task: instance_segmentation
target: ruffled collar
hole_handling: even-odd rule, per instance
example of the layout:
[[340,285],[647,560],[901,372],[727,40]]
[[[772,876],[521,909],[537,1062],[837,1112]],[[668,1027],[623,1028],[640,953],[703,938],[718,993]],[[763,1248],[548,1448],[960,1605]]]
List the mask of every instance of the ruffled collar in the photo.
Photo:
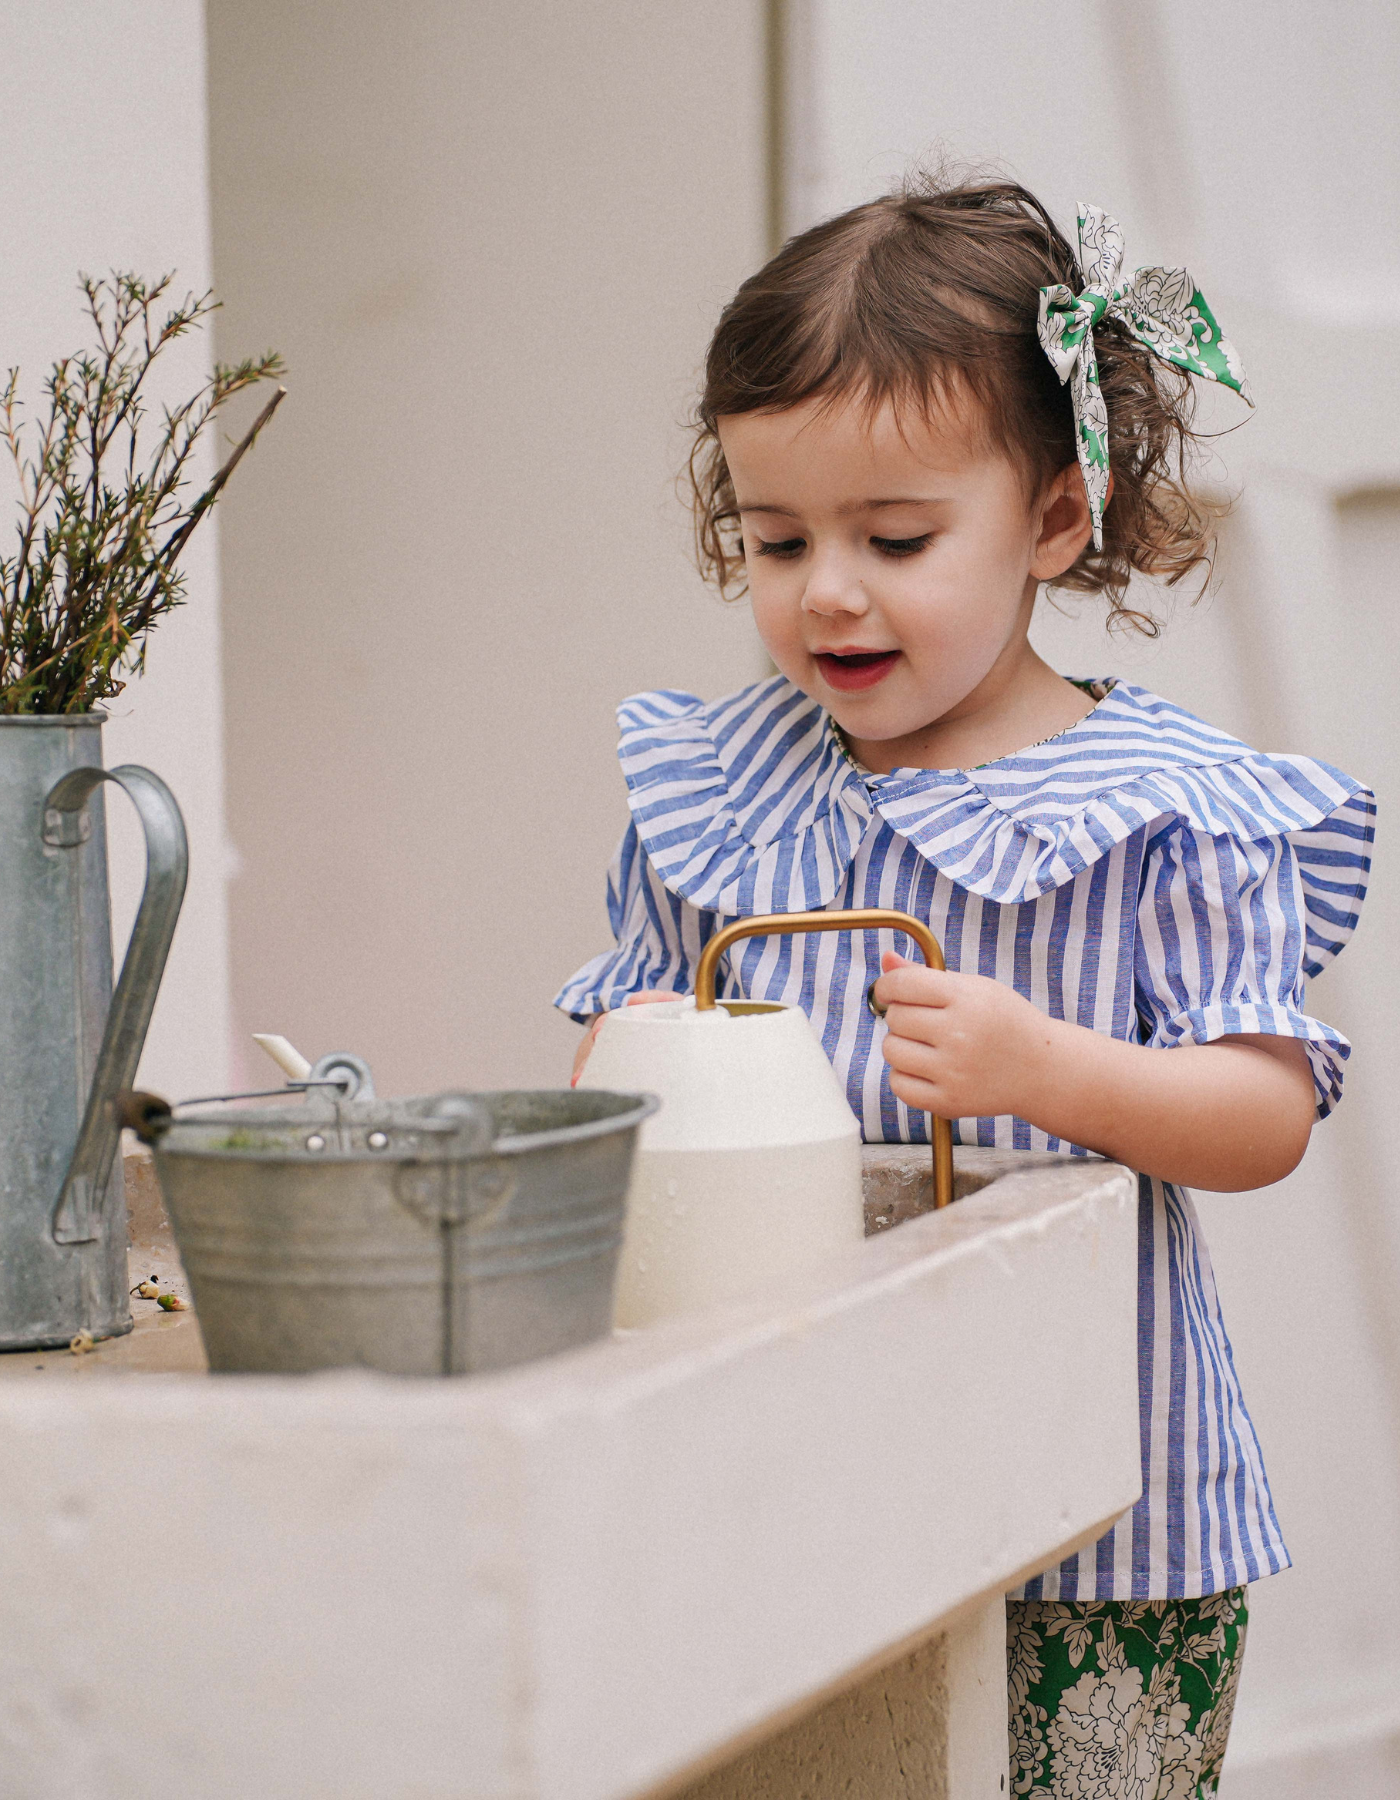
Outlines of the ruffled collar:
[[649,859],[667,888],[698,907],[728,915],[825,907],[835,898],[863,837],[877,814],[951,880],[998,904],[1031,900],[1074,879],[1133,833],[1165,817],[1178,817],[1198,831],[1252,841],[1309,830],[1363,789],[1360,783],[1308,758],[1262,755],[1146,690],[1118,680],[1083,720],[1048,741],[972,770],[901,769],[886,775],[863,775],[845,754],[824,710],[780,675],[713,703],[670,691],[635,696],[619,708],[620,752],[634,822]]

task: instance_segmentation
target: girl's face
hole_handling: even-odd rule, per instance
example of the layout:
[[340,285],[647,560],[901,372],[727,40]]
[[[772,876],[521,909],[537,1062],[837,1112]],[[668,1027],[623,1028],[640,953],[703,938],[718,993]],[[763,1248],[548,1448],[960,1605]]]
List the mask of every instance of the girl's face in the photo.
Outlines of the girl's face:
[[787,411],[724,416],[717,428],[737,496],[754,617],[773,662],[792,682],[828,709],[864,762],[885,769],[918,760],[916,739],[935,724],[1007,708],[1017,686],[1047,673],[1026,638],[1038,583],[1063,572],[1084,547],[1089,531],[1087,506],[1074,464],[1032,500],[1020,471],[1003,453],[982,444],[970,408],[928,420],[911,410],[900,420],[888,401],[872,419],[855,401],[824,408],[819,398]]

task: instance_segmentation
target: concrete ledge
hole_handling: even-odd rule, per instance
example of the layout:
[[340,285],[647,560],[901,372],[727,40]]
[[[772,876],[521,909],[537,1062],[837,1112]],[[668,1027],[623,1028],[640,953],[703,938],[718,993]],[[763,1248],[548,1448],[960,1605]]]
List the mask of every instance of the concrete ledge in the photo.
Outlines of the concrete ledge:
[[350,1372],[310,1378],[152,1376],[107,1382],[10,1381],[0,1389],[0,1734],[7,1800],[145,1797],[171,1776],[211,1800],[594,1800],[637,1794],[713,1763],[1097,1531],[1136,1499],[1139,1476],[1135,1359],[1136,1183],[1112,1164],[1060,1161],[998,1178],[948,1212],[915,1219],[864,1244],[820,1285],[773,1306],[677,1323],[491,1378],[415,1383]]

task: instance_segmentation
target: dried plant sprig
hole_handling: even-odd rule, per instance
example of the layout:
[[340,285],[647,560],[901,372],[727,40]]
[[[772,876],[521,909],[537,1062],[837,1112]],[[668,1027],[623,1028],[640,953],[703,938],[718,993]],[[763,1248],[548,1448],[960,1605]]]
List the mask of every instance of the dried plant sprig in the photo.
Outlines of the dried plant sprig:
[[189,472],[196,445],[221,408],[239,393],[284,372],[275,352],[215,369],[188,401],[163,409],[142,443],[146,377],[165,346],[202,322],[217,305],[211,294],[190,295],[161,315],[173,275],[148,284],[133,274],[115,273],[101,282],[83,276],[81,284],[98,347],[55,363],[44,387],[49,406],[34,436],[27,435],[18,398],[18,371],[12,369],[0,396],[0,435],[14,465],[19,485],[18,543],[14,555],[0,558],[0,713],[55,714],[83,712],[122,691],[125,676],[142,670],[150,629],[186,598],[178,557],[285,394],[280,386],[211,481],[190,501]]

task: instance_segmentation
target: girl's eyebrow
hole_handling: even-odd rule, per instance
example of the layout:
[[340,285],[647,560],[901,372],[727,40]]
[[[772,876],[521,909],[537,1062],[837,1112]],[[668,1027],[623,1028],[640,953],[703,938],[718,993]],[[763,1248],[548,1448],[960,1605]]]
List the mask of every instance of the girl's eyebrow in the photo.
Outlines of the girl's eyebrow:
[[[912,495],[847,502],[835,509],[840,515],[885,508],[941,504],[941,497],[928,495],[916,496]],[[785,506],[760,503],[740,504],[737,510],[741,515],[751,512],[787,517],[798,517],[799,513]]]

